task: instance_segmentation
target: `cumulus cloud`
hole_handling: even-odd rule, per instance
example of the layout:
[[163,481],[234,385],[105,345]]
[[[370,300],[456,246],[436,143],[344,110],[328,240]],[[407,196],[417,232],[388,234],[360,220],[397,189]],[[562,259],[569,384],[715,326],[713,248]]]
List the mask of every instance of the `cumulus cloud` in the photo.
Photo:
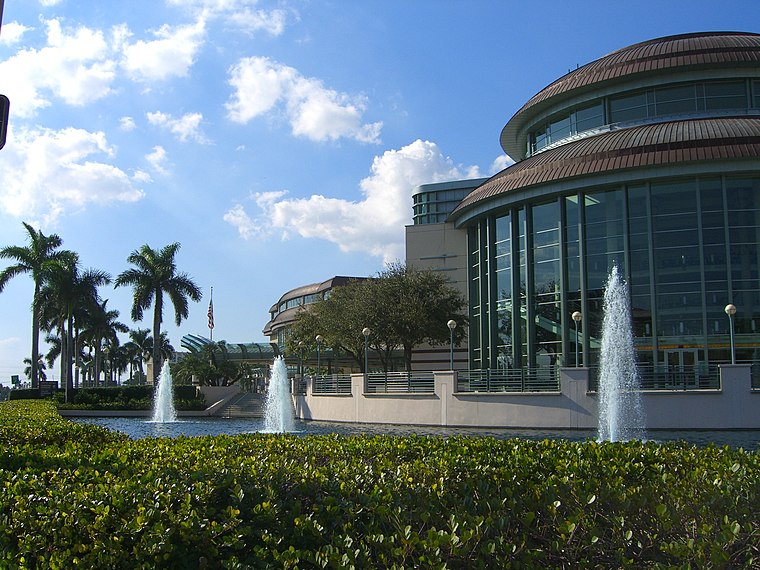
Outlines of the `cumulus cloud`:
[[515,163],[515,162],[512,158],[505,154],[504,155],[500,155],[493,161],[489,170],[489,174],[493,175],[501,171]]
[[146,155],[145,158],[152,168],[158,173],[164,175],[168,175],[169,171],[166,165],[168,161],[168,157],[165,149],[160,146],[155,146],[150,154]]
[[244,124],[255,118],[268,113],[279,112],[286,116],[294,135],[317,141],[323,141],[347,138],[369,143],[380,143],[381,122],[362,124],[362,118],[367,102],[365,97],[345,94],[326,88],[320,80],[303,76],[296,69],[276,62],[266,57],[249,57],[241,60],[229,70],[229,83],[235,91],[226,105],[228,116],[232,121]]
[[136,126],[134,119],[130,116],[124,116],[119,119],[119,123],[121,130],[129,132],[135,130]]
[[189,11],[197,16],[202,15],[208,18],[218,18],[248,33],[265,32],[273,36],[279,36],[283,32],[288,19],[291,12],[278,8],[270,10],[257,9],[258,0],[169,0],[168,3]]
[[172,77],[183,77],[187,75],[205,38],[205,23],[204,19],[199,19],[196,23],[184,26],[175,27],[164,25],[154,32],[155,39],[149,41],[139,40],[129,44],[129,35],[124,28],[117,35],[117,40],[123,42],[122,50],[123,54],[121,64],[133,80],[141,81],[162,80]]
[[203,119],[202,113],[188,113],[179,118],[175,119],[171,115],[161,112],[148,112],[147,117],[149,122],[154,125],[169,130],[180,142],[186,142],[192,140],[201,144],[208,144],[209,142],[200,130],[200,125]]
[[111,159],[115,153],[102,132],[89,132],[83,129],[67,128],[62,130],[36,129],[18,129],[9,132],[8,143],[0,155],[0,206],[5,212],[20,218],[39,217],[47,223],[52,222],[64,212],[79,210],[89,203],[132,202],[139,200],[144,196],[144,192],[134,186],[126,173],[101,159]]
[[403,257],[404,243],[404,226],[411,223],[412,208],[411,189],[417,185],[478,176],[478,169],[474,167],[463,168],[454,164],[434,142],[418,140],[398,150],[390,150],[374,158],[369,176],[360,181],[359,187],[362,198],[357,201],[314,195],[308,198],[287,198],[284,192],[257,193],[252,196],[257,212],[253,217],[247,213],[243,204],[237,204],[225,214],[224,220],[237,228],[240,236],[246,239],[262,236],[275,231],[286,237],[292,234],[307,238],[325,239],[335,244],[344,252],[365,252],[389,262]]
[[23,118],[33,117],[38,109],[49,106],[53,97],[59,98],[71,105],[81,106],[105,96],[111,92],[111,85],[115,78],[115,63],[108,58],[109,47],[102,32],[84,27],[71,31],[62,29],[60,22],[56,19],[45,21],[47,36],[47,46],[41,49],[23,49],[0,64],[0,77],[12,77],[13,81],[8,83],[4,90],[13,103],[14,115]]
[[15,21],[9,22],[2,25],[2,33],[0,36],[0,44],[7,45],[15,45],[21,41],[25,32],[32,30],[34,28],[27,27]]

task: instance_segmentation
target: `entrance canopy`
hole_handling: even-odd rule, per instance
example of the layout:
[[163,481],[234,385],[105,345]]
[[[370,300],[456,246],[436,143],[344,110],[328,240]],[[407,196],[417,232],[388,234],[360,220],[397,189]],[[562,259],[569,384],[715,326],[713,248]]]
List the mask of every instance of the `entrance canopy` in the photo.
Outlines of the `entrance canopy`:
[[252,362],[262,362],[271,363],[275,357],[281,355],[278,346],[274,343],[229,343],[225,341],[212,341],[204,337],[196,335],[184,335],[181,340],[181,346],[192,353],[199,353],[203,351],[204,347],[211,346],[215,356],[217,359],[239,362],[243,361]]

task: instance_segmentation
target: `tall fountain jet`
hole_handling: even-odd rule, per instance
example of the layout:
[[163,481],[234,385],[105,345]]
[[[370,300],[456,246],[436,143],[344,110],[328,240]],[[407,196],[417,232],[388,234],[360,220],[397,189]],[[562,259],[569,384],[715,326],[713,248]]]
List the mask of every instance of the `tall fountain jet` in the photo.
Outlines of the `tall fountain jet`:
[[633,439],[643,439],[645,435],[645,419],[640,394],[640,380],[635,360],[630,304],[626,285],[619,273],[617,265],[613,265],[606,284],[604,294],[604,314],[598,388],[599,412],[598,439],[602,441],[625,441]]
[[277,357],[274,361],[271,372],[265,408],[265,431],[282,433],[294,431],[294,410],[291,398],[289,382],[287,375],[287,367],[282,357]]
[[154,405],[152,421],[162,423],[172,422],[176,421],[176,413],[173,401],[173,390],[171,373],[168,361],[165,361],[162,367],[157,388],[154,397]]

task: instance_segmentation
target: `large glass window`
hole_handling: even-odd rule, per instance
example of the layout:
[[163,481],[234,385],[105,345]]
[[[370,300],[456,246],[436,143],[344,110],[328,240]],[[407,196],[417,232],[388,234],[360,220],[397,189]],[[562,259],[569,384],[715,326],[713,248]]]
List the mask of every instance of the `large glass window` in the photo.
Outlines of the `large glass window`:
[[495,242],[496,296],[497,343],[497,367],[501,369],[511,368],[513,364],[513,309],[511,236],[512,232],[512,216],[508,214],[495,218]]
[[658,334],[662,336],[694,336],[703,334],[702,320],[703,310],[701,299],[701,261],[699,237],[699,219],[697,215],[697,193],[696,180],[690,180],[652,184],[651,190],[652,200],[657,206],[652,215],[653,231],[655,276],[657,287]]
[[648,118],[648,105],[646,92],[640,92],[638,93],[628,94],[610,98],[609,104],[610,112],[610,122],[614,123],[641,120]]
[[760,237],[760,178],[728,178],[726,182],[726,188],[730,262],[731,268],[730,275],[733,294],[732,301],[739,309],[734,320],[737,333],[755,333],[760,315],[760,307],[758,300],[760,293],[759,249]]
[[604,107],[603,102],[599,101],[591,105],[580,108],[554,119],[547,124],[543,124],[530,132],[530,151],[536,152],[551,144],[568,137],[605,124],[604,117]]
[[561,335],[560,246],[560,209],[558,200],[550,203],[532,207],[532,217],[533,288],[533,316],[536,345],[536,365],[553,366],[558,363],[558,359],[561,354]]

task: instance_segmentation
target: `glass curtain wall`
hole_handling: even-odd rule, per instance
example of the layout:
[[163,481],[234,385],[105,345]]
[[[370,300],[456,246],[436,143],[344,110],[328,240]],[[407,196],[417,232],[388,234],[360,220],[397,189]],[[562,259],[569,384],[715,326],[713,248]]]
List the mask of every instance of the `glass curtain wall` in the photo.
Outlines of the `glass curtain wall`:
[[723,310],[727,302],[737,305],[735,320],[737,361],[760,360],[760,178],[714,176],[629,185],[563,196],[551,202],[517,208],[482,219],[470,228],[470,347],[472,368],[546,367],[575,364],[575,323],[570,316],[577,310],[583,314],[578,337],[578,361],[592,366],[598,362],[603,314],[603,291],[610,268],[617,263],[629,286],[635,339],[640,363],[649,366],[695,365],[729,361],[729,321]]

